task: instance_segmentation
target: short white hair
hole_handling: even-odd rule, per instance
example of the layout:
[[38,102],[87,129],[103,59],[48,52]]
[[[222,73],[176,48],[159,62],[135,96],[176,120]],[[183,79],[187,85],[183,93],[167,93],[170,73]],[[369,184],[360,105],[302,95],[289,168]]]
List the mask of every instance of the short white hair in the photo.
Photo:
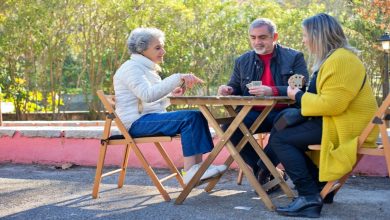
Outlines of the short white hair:
[[164,41],[165,41],[165,36],[164,32],[156,28],[135,28],[130,34],[130,35],[127,40],[127,45],[129,53],[132,54],[137,53],[135,54],[140,54],[146,50],[147,50],[152,40],[157,39]]
[[250,24],[248,32],[250,32],[252,29],[264,26],[267,26],[269,32],[273,37],[276,32],[277,34],[277,28],[275,23],[271,20],[267,18],[259,18],[255,20]]

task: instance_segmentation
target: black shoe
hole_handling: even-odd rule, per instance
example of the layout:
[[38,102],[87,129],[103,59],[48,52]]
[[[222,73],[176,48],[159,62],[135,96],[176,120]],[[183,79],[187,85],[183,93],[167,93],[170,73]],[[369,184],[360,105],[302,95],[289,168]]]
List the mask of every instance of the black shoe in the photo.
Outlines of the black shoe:
[[[278,170],[278,171],[283,178],[284,181],[287,181],[288,179],[288,177],[285,171],[281,170]],[[278,184],[276,185],[267,191],[271,192],[270,193],[275,191],[279,189],[280,187],[280,185]],[[270,181],[271,181],[275,178],[274,177],[272,174],[270,177]]]
[[[257,179],[261,186],[262,185],[263,185],[270,181],[274,179],[274,178],[268,170],[260,169],[259,170],[255,175]],[[265,191],[269,194],[272,193],[280,189],[280,185],[278,184]],[[280,175],[283,175],[283,179],[286,181],[288,178],[287,174],[283,171],[280,172],[284,172]]]
[[318,194],[314,195],[306,196],[299,196],[293,200],[294,201],[287,206],[285,207],[278,207],[276,210],[277,213],[286,216],[306,217],[313,218],[319,218],[323,204],[322,197]]
[[[325,197],[324,199],[323,197],[323,203],[328,204],[334,203],[333,202],[335,194],[335,192],[333,189],[332,191],[328,193]],[[326,182],[320,182],[319,181],[318,186],[320,190],[320,192],[322,191],[326,184]]]
[[334,195],[335,197],[335,193],[336,192],[332,191],[328,193],[323,200],[323,203],[327,204],[331,204],[333,203]]
[[260,168],[256,174],[255,172],[255,178],[256,176],[257,180],[260,184],[261,185],[263,185],[270,181],[270,176],[271,178],[270,172],[268,170],[262,169]]

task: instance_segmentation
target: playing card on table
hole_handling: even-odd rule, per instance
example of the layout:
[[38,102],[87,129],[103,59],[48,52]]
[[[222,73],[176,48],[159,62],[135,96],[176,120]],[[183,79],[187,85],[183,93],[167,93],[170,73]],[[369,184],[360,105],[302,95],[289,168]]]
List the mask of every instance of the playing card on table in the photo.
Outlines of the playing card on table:
[[300,89],[302,88],[305,82],[305,77],[303,75],[299,74],[296,74],[292,75],[288,81],[290,87],[294,88],[296,87]]

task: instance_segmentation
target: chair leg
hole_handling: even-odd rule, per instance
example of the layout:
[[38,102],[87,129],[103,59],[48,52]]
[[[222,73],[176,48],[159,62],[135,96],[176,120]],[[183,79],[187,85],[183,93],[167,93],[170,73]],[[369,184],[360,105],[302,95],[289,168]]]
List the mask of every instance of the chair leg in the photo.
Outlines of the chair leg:
[[176,166],[175,166],[173,162],[168,155],[165,150],[161,143],[157,142],[154,143],[165,161],[169,168],[171,172],[176,174],[176,176],[175,176],[179,183],[182,187],[183,189],[186,185],[184,183],[183,179],[179,171]]
[[[257,138],[256,139],[260,147],[264,148],[264,140],[268,134],[262,133],[261,134],[257,134]],[[237,185],[241,185],[242,184],[243,176],[243,172],[240,168],[239,171],[237,179]]]
[[385,159],[387,166],[388,173],[388,177],[390,177],[390,154],[389,156],[386,152],[385,155]]
[[125,148],[124,152],[124,156],[121,167],[122,171],[121,170],[118,182],[118,188],[121,188],[123,186],[126,174],[128,162],[128,159],[130,154],[131,148],[130,150],[130,145],[126,145]]
[[98,196],[99,188],[102,177],[103,168],[104,166],[104,162],[106,154],[107,148],[107,143],[103,143],[100,148],[99,159],[97,164],[95,177],[93,189],[92,194],[92,196],[95,200]]
[[[383,148],[384,152],[384,157],[386,164],[389,175],[390,178],[390,146],[389,139],[388,135],[387,128],[386,124],[381,124],[380,127],[380,132],[382,139]],[[385,121],[385,123],[389,123],[389,121]]]
[[238,173],[237,180],[237,185],[241,185],[242,184],[243,176],[243,172],[240,168]]
[[[327,182],[327,183],[320,193],[321,197],[324,198],[325,198],[327,194],[333,191],[335,196],[337,193],[346,182],[350,175],[351,175],[352,171],[346,174],[338,180],[332,181]],[[356,162],[352,169],[353,170],[357,165],[362,158],[364,156],[359,154],[357,157]]]
[[133,150],[137,157],[140,161],[144,169],[147,173],[151,179],[154,184],[157,188],[164,199],[166,201],[170,201],[171,199],[169,195],[153,170],[138,147],[136,146],[138,145],[133,144],[132,146]]

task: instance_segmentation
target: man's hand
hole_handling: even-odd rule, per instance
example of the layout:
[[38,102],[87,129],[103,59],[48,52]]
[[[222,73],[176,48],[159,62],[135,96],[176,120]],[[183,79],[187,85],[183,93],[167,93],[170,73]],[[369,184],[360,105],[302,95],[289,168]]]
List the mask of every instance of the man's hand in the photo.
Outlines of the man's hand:
[[293,87],[288,86],[287,90],[287,94],[290,99],[295,100],[295,96],[297,92],[298,93],[300,91],[302,91],[297,87],[291,88]]
[[252,86],[249,90],[249,94],[257,96],[272,96],[273,94],[272,88],[268,86],[262,85],[260,86]]
[[229,86],[225,85],[221,85],[218,89],[218,95],[227,96],[227,95],[231,95],[233,92],[233,88]]
[[172,93],[172,96],[176,97],[178,96],[182,96],[185,92],[186,89],[185,88],[177,87],[172,91],[171,95]]

